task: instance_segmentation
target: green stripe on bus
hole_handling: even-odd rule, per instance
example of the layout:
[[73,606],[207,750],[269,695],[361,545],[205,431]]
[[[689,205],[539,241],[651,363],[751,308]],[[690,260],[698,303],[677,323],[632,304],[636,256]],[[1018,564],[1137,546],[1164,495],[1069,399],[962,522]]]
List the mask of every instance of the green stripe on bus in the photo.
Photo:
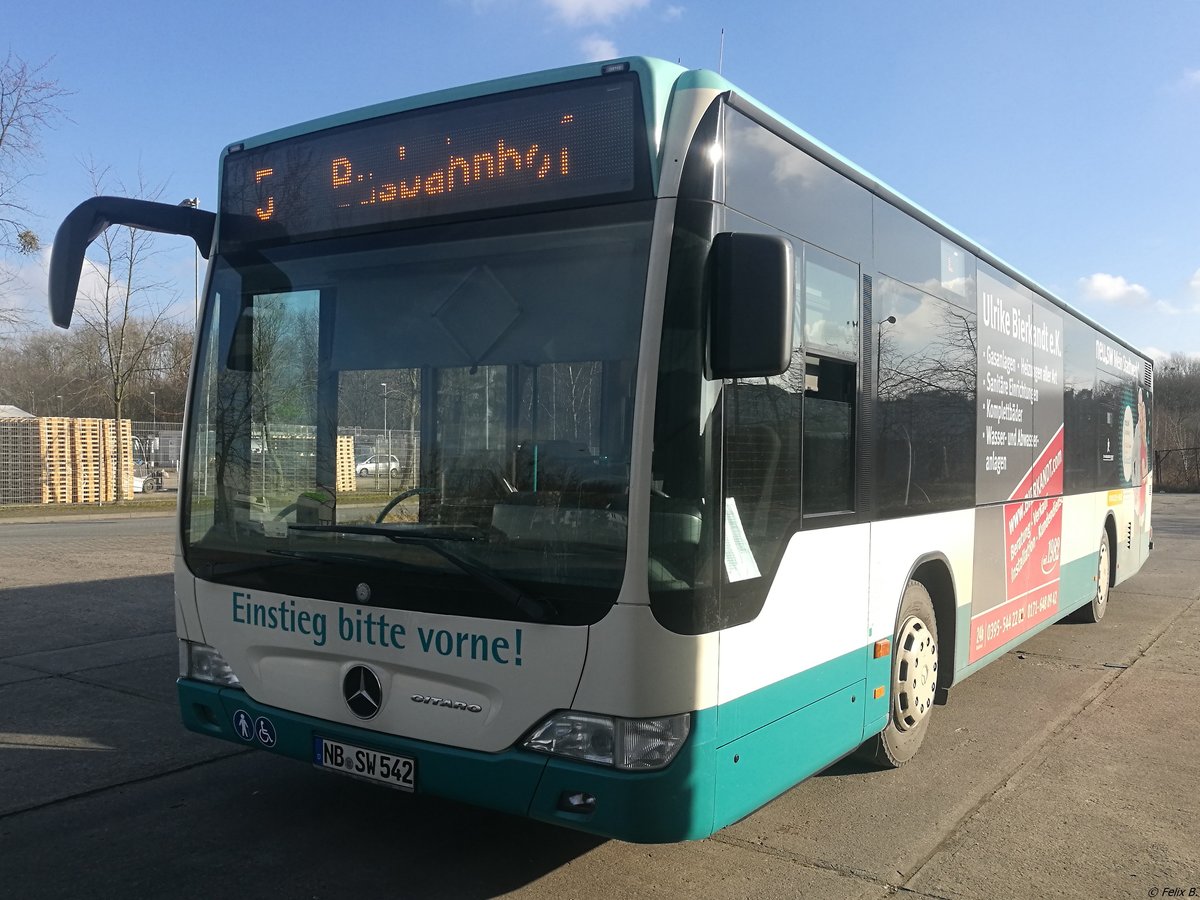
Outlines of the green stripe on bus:
[[[550,757],[514,747],[498,753],[483,753],[407,739],[329,722],[256,703],[242,691],[179,679],[178,690],[183,722],[190,730],[311,763],[314,735],[416,759],[417,793],[429,794],[634,842],[666,842],[702,838],[742,817],[853,749],[862,740],[865,699],[863,675],[871,649],[867,646],[721,705],[694,712],[689,739],[672,765],[657,772],[629,772]],[[277,736],[274,747],[264,748],[256,739],[242,740],[234,730],[233,717],[238,710],[269,719]],[[595,811],[585,815],[561,809],[563,797],[584,792],[596,797]]]

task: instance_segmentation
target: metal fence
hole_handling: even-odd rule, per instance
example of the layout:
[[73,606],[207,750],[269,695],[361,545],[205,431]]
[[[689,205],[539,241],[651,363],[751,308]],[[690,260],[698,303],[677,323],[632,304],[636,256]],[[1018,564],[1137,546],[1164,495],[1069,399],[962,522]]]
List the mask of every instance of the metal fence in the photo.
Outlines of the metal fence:
[[344,440],[348,438],[353,442],[354,473],[359,480],[366,479],[386,481],[389,477],[394,488],[398,481],[404,488],[416,486],[420,473],[419,432],[405,429],[388,429],[340,428],[339,439]]
[[97,418],[17,416],[0,419],[0,504],[101,503],[114,500],[118,494],[130,499],[134,485],[130,421]]
[[[403,429],[339,428],[339,441],[352,447],[353,481],[348,483],[344,454],[339,454],[339,491],[403,489],[418,485],[420,468],[419,432]],[[174,489],[178,484],[178,468],[182,453],[182,433],[177,426],[162,423],[132,422],[134,474],[148,478],[147,482],[137,485],[148,492]],[[1200,447],[1155,450],[1155,489],[1176,492],[1200,492]],[[294,426],[269,428],[256,430],[251,441],[261,447],[264,442],[271,444],[278,455],[287,456],[284,446],[289,441],[298,442],[290,456],[301,460],[315,445],[315,431],[310,428],[302,429],[302,434]],[[313,472],[285,472],[291,481],[312,479]]]
[[135,421],[132,425],[131,447],[134,467],[134,493],[147,494],[178,489],[178,476],[183,453],[182,441],[183,437],[182,428],[172,423]]
[[[116,443],[112,420],[44,417],[25,419],[0,419],[0,505],[112,501],[115,497]],[[419,433],[403,429],[340,428],[338,436],[338,492],[401,490],[418,485],[420,468]],[[128,443],[121,473],[122,491],[126,499],[178,489],[183,433],[177,424],[125,420],[123,430]],[[263,493],[267,493],[267,480],[310,487],[315,481],[315,428],[292,426],[260,426],[251,433],[251,444],[263,459],[271,458],[272,466],[262,465]],[[1155,450],[1155,490],[1200,493],[1200,447]],[[200,464],[196,469],[200,493],[212,482],[211,452],[205,451],[205,435],[199,437]]]
[[[118,444],[113,420],[63,417],[0,418],[0,505],[111,502],[116,498]],[[420,468],[418,432],[401,429],[341,428],[338,435],[337,492],[400,490],[417,485]],[[184,433],[176,423],[122,420],[121,495],[128,501],[146,495],[179,490]],[[311,488],[315,481],[315,429],[310,426],[260,425],[251,431],[250,441],[263,493],[287,487]],[[215,484],[211,436],[198,435],[197,488],[203,495]]]
[[[316,465],[317,434],[313,426],[255,424],[250,429],[247,442],[241,452],[246,455],[234,461],[240,490],[255,498],[279,497],[311,490],[317,482]],[[368,429],[348,427],[340,428],[337,436],[335,489],[338,494],[403,490],[417,485],[420,466],[418,432],[399,429]],[[197,452],[191,475],[198,496],[212,496],[216,482],[215,434],[202,432],[194,436]],[[177,480],[177,468],[171,470],[171,454],[157,450],[163,471]],[[151,435],[147,457],[153,459],[158,446]]]

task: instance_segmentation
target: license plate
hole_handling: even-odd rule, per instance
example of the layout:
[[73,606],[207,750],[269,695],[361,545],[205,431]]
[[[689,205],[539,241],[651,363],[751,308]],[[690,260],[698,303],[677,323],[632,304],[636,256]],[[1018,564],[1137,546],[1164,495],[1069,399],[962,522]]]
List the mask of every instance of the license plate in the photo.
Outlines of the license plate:
[[314,737],[314,765],[320,768],[354,776],[384,784],[409,792],[415,791],[415,761],[410,758],[390,754],[346,744],[321,737]]

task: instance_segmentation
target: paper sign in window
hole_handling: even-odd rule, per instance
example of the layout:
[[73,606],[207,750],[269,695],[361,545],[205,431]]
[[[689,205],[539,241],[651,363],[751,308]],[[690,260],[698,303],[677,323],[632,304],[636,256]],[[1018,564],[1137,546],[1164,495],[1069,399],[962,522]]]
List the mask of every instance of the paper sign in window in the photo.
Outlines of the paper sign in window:
[[731,583],[760,577],[761,573],[758,568],[738,512],[735,499],[731,497],[726,499],[725,518],[725,565],[728,579]]

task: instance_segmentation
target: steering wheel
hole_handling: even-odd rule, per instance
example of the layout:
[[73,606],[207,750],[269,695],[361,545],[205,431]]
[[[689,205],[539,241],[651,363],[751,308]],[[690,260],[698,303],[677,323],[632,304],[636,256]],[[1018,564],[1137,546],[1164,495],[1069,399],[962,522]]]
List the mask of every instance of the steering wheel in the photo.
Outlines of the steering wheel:
[[414,487],[398,494],[390,500],[378,515],[374,524],[382,524],[388,515],[398,504],[411,497],[416,495],[436,493],[433,489],[424,487]]

